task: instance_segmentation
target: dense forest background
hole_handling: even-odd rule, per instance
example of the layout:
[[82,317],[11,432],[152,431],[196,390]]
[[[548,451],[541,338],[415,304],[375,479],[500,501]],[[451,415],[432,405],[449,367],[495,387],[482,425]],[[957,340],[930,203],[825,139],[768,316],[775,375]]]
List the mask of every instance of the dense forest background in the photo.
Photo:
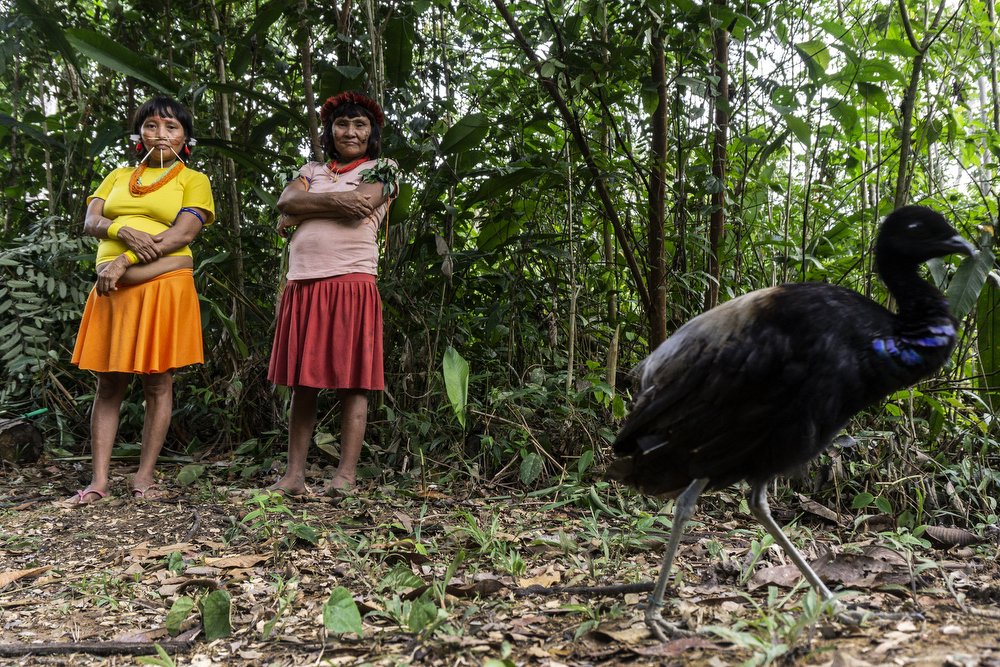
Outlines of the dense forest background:
[[[316,109],[325,97],[345,89],[365,90],[387,110],[384,152],[400,163],[406,181],[392,210],[379,274],[385,309],[388,389],[372,409],[365,459],[371,470],[411,469],[533,484],[551,474],[583,474],[600,458],[629,400],[628,369],[685,320],[732,296],[785,281],[818,280],[842,284],[886,302],[872,267],[871,245],[880,218],[901,204],[924,203],[940,210],[985,252],[961,265],[938,262],[929,274],[948,293],[963,324],[961,343],[947,372],[858,419],[841,454],[825,459],[827,473],[846,473],[854,506],[872,505],[913,526],[931,506],[972,521],[996,521],[1000,466],[994,422],[1000,331],[991,247],[1000,191],[1000,101],[994,0],[761,2],[356,0],[317,3],[306,0],[15,0],[0,7],[0,297],[0,418],[49,409],[34,419],[55,454],[85,454],[94,380],[68,363],[82,305],[92,284],[93,242],[81,235],[85,199],[108,170],[129,160],[126,118],[143,99],[160,91],[176,96],[194,110],[198,143],[191,166],[208,173],[215,192],[219,220],[196,240],[196,268],[209,360],[179,374],[169,449],[180,456],[243,456],[248,476],[267,469],[283,453],[287,393],[269,386],[265,376],[285,244],[274,232],[276,198],[289,175],[316,151]],[[135,453],[143,408],[133,399],[125,409],[119,454]],[[336,419],[325,418],[316,439],[321,448],[336,439]]]

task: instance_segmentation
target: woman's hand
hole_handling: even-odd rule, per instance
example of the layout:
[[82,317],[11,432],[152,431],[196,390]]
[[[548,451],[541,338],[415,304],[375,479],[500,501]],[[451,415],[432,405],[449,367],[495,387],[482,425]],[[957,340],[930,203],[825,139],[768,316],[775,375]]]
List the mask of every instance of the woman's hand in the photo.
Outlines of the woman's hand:
[[291,228],[296,227],[301,221],[298,216],[283,213],[280,217],[275,229],[276,233],[284,238],[290,238],[291,234]]
[[117,233],[117,237],[126,245],[128,249],[136,253],[141,263],[148,263],[156,260],[163,254],[157,238],[145,232],[127,227],[121,227]]
[[118,289],[117,284],[130,265],[128,258],[123,254],[111,261],[103,264],[98,268],[98,276],[95,287],[99,296],[106,296]]

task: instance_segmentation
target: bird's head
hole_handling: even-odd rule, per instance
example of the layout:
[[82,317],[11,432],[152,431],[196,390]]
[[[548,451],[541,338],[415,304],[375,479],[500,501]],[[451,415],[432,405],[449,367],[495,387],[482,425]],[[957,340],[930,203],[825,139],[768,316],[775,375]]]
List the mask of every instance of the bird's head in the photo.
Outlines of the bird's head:
[[888,262],[915,265],[936,257],[940,257],[956,253],[967,255],[974,255],[977,249],[953,228],[941,214],[927,207],[916,205],[910,205],[898,209],[887,216],[881,226],[875,248],[876,257],[880,265]]

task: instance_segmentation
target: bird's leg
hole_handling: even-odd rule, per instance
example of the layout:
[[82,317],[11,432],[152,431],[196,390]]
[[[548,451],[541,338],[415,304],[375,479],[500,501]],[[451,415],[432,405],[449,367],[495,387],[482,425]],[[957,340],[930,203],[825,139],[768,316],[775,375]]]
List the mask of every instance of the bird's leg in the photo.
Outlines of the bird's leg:
[[783,532],[771,515],[766,495],[768,481],[754,482],[748,497],[748,504],[751,511],[765,529],[790,558],[817,592],[823,597],[824,601],[829,601],[833,599],[833,594],[809,565],[804,558]]
[[838,620],[847,625],[858,626],[868,617],[886,620],[901,620],[921,615],[905,613],[875,613],[862,610],[848,608],[834,598],[833,594],[814,571],[776,523],[771,515],[766,496],[767,482],[754,482],[747,500],[749,508],[765,529],[782,548],[825,602],[830,603]]
[[673,560],[686,524],[693,514],[699,496],[709,482],[708,478],[701,478],[693,481],[676,499],[674,514],[669,540],[655,587],[650,596],[644,616],[645,622],[655,636],[661,641],[667,641],[667,635],[680,636],[691,634],[662,619],[661,611],[664,604],[664,596]]

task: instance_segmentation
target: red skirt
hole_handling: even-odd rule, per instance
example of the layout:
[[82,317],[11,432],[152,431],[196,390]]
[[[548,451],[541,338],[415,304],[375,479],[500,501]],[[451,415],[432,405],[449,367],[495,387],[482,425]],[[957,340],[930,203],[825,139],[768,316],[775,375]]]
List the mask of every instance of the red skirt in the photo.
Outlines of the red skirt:
[[311,280],[288,281],[281,298],[268,374],[269,380],[275,384],[293,387],[303,386],[316,388],[382,390],[384,385],[381,300],[373,274],[348,274]]

